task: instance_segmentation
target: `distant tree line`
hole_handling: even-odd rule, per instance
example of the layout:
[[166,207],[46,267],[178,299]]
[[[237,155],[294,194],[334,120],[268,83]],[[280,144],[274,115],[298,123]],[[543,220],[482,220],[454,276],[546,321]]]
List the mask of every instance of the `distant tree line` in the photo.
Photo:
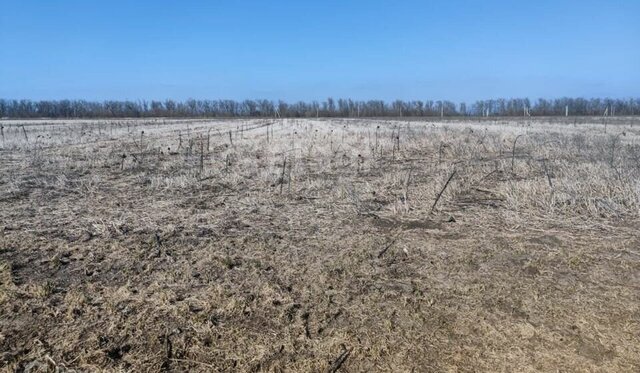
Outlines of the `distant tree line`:
[[555,99],[539,99],[533,103],[528,98],[479,100],[469,106],[465,103],[456,104],[450,101],[406,101],[398,100],[390,102],[379,100],[357,101],[349,99],[337,99],[329,98],[324,101],[301,102],[289,103],[282,101],[260,100],[199,100],[191,99],[184,101],[165,100],[161,101],[104,101],[100,102],[81,100],[44,100],[40,101],[0,99],[0,117],[11,118],[111,118],[140,117],[331,117],[401,117],[474,116],[557,116],[570,115],[574,116],[635,115],[640,114],[640,99],[561,98]]

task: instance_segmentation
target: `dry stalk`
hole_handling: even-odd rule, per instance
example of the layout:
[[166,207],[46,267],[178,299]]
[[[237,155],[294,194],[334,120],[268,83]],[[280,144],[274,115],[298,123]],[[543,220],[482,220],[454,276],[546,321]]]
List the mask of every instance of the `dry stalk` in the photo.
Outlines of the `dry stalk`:
[[515,160],[516,145],[518,138],[522,136],[523,135],[518,135],[514,140],[512,150],[512,159],[511,170],[512,174],[514,172]]
[[374,158],[378,148],[378,133],[380,128],[379,124],[376,128],[375,135],[375,146],[373,154],[374,152]]
[[202,176],[204,169],[204,142],[201,136],[200,141],[200,173]]
[[547,160],[543,158],[542,160],[544,171],[547,177],[548,183],[551,189],[553,189],[553,185],[550,174],[547,167],[546,161]]
[[22,125],[22,128],[25,139],[25,140],[28,144],[29,141],[26,130],[24,125]]
[[405,209],[407,212],[409,209],[408,201],[409,199],[409,187],[413,168],[411,167],[409,170],[405,179],[404,185],[403,194]]
[[446,143],[442,142],[441,141],[439,148],[438,158],[438,162],[439,166],[441,164],[444,153],[444,148],[448,146]]
[[285,157],[283,161],[283,165],[280,180],[280,188],[279,192],[281,196],[282,192],[284,181],[285,172],[286,168],[287,158]]
[[452,173],[451,173],[443,187],[438,194],[430,210],[430,212],[433,212],[436,206],[442,195],[448,186],[450,182],[456,173],[456,172],[455,168]]

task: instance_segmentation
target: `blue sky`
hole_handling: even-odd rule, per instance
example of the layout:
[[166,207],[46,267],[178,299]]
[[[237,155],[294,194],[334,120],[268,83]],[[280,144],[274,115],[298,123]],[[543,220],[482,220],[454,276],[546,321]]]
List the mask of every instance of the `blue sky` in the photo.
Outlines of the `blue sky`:
[[460,101],[500,97],[544,97],[579,96],[640,97],[640,0],[614,1],[294,1],[68,1],[0,0],[0,97],[40,99],[108,99],[265,98],[291,101],[346,97],[357,99],[445,99]]

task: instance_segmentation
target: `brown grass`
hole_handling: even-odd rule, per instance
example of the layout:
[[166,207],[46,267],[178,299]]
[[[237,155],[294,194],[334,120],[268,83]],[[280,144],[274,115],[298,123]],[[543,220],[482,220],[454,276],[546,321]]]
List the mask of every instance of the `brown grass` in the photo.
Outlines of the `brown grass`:
[[640,122],[633,118],[618,118],[605,132],[600,120],[584,123],[537,120],[411,122],[395,120],[240,120],[3,121],[5,138],[0,151],[0,365],[4,370],[149,371],[506,371],[640,371],[640,240],[638,220],[640,209]]

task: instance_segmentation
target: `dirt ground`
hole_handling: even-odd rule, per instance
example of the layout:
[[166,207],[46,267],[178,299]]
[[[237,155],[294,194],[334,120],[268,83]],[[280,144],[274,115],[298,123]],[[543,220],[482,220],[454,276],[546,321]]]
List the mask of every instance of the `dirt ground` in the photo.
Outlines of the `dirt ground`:
[[0,158],[0,369],[7,371],[90,371],[509,372],[639,372],[640,364],[640,118],[568,118],[564,120],[524,119],[427,121],[344,119],[212,120],[0,121],[3,131]]

